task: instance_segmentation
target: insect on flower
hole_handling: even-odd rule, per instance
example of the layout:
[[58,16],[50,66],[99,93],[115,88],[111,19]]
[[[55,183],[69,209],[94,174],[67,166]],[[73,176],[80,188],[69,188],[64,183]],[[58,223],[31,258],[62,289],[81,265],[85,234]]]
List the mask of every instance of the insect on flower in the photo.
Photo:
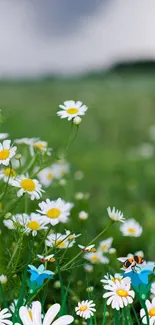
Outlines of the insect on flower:
[[131,268],[134,272],[135,270],[135,266],[136,268],[137,264],[143,264],[144,260],[142,257],[143,256],[136,255],[129,257],[121,257],[117,259],[121,262],[123,262],[123,267],[126,269]]
[[83,252],[96,252],[96,248],[94,246],[96,245],[91,245],[84,247],[86,246],[79,245],[78,246],[81,250]]
[[48,255],[49,256],[44,256],[37,254],[37,256],[41,261],[43,263],[47,262],[51,262],[51,263],[55,262],[56,259],[54,258],[54,254]]

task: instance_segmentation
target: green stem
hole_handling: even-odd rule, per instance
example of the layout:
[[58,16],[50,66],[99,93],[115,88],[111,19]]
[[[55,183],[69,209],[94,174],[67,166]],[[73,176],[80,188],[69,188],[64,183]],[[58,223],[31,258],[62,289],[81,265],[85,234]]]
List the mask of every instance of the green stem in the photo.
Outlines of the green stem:
[[24,169],[23,174],[25,174],[32,168],[36,161],[38,157],[36,154],[34,157],[33,156],[30,162],[26,168]]
[[106,299],[104,299],[103,313],[103,316],[102,325],[106,325]]
[[137,323],[139,325],[141,325],[139,320],[137,316],[137,314],[135,310],[134,305],[132,305],[132,309]]
[[115,308],[114,313],[115,321],[115,325],[119,325],[120,324],[119,313]]
[[11,176],[12,166],[11,162],[10,160],[9,167],[10,165],[10,170],[8,178],[4,192],[0,198],[1,202],[3,200],[7,192],[9,184],[10,176]]

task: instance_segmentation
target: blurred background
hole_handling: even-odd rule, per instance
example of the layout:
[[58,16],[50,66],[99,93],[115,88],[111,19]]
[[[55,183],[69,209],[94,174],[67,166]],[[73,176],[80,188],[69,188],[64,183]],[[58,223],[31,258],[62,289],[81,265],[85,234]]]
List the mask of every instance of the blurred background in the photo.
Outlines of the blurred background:
[[68,153],[68,158],[75,168],[84,171],[85,179],[77,186],[76,191],[85,191],[91,194],[89,204],[90,226],[92,226],[94,218],[98,217],[96,233],[106,221],[106,207],[114,205],[123,211],[126,217],[134,218],[142,224],[145,230],[141,238],[134,241],[126,240],[126,246],[121,247],[122,236],[118,230],[113,246],[119,248],[119,255],[124,255],[132,249],[133,252],[142,248],[149,259],[153,259],[154,253],[155,187],[155,65],[155,0],[133,0],[128,1],[120,0],[16,0],[0,0],[0,107],[5,118],[4,122],[1,126],[1,132],[9,132],[12,139],[20,137],[39,137],[43,140],[48,140],[51,147],[59,147],[69,132],[69,122],[59,119],[56,115],[59,104],[70,99],[83,101],[89,109],[81,124],[78,136]]

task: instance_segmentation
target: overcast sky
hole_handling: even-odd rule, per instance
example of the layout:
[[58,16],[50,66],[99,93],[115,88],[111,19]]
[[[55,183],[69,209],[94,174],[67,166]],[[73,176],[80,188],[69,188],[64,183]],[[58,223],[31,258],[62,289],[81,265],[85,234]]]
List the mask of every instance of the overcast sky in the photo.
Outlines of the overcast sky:
[[155,58],[155,0],[0,0],[0,77],[39,75],[49,73],[69,74],[81,73],[107,67],[121,60],[151,58]]

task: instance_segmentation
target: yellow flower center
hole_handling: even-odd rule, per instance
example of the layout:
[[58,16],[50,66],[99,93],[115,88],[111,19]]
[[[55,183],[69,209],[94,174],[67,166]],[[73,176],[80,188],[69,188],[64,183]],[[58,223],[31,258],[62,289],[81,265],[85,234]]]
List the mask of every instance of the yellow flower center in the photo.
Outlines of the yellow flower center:
[[72,107],[73,108],[68,108],[67,111],[67,113],[72,115],[78,113],[79,109]]
[[7,149],[4,149],[0,151],[0,160],[5,160],[9,157],[10,153],[11,152]]
[[151,309],[150,309],[148,313],[149,315],[149,316],[153,317],[151,316],[155,316],[155,307]]
[[34,143],[33,146],[34,147],[41,150],[42,149],[46,147],[47,146],[43,143],[39,142],[38,143]]
[[135,233],[135,229],[131,227],[132,228],[128,228],[128,231],[131,233]]
[[12,169],[8,168],[6,168],[3,173],[4,173],[4,175],[12,177],[15,177],[16,176],[16,172]]
[[55,219],[59,217],[61,213],[62,212],[58,209],[56,208],[52,208],[48,210],[46,214],[48,218]]
[[115,292],[121,297],[125,297],[129,296],[128,292],[127,291],[122,289],[119,289]]
[[79,308],[81,312],[82,311],[86,311],[88,308],[89,307],[85,305],[83,306],[82,306]]
[[103,251],[107,249],[108,248],[107,244],[105,244],[101,246],[101,250]]
[[30,221],[27,225],[27,227],[31,229],[32,230],[38,230],[40,228],[40,224],[36,221]]
[[30,317],[31,320],[33,320],[32,315],[32,311],[30,310],[29,309],[28,313]]
[[36,186],[33,180],[29,179],[25,179],[20,182],[20,186],[26,191],[30,191],[30,192],[35,190]]
[[97,262],[99,259],[100,258],[96,255],[95,255],[91,257],[91,261],[93,262]]
[[47,179],[50,180],[53,178],[53,175],[50,171],[47,175]]
[[56,240],[55,244],[57,247],[64,248],[65,246],[65,242],[60,239],[61,240]]

